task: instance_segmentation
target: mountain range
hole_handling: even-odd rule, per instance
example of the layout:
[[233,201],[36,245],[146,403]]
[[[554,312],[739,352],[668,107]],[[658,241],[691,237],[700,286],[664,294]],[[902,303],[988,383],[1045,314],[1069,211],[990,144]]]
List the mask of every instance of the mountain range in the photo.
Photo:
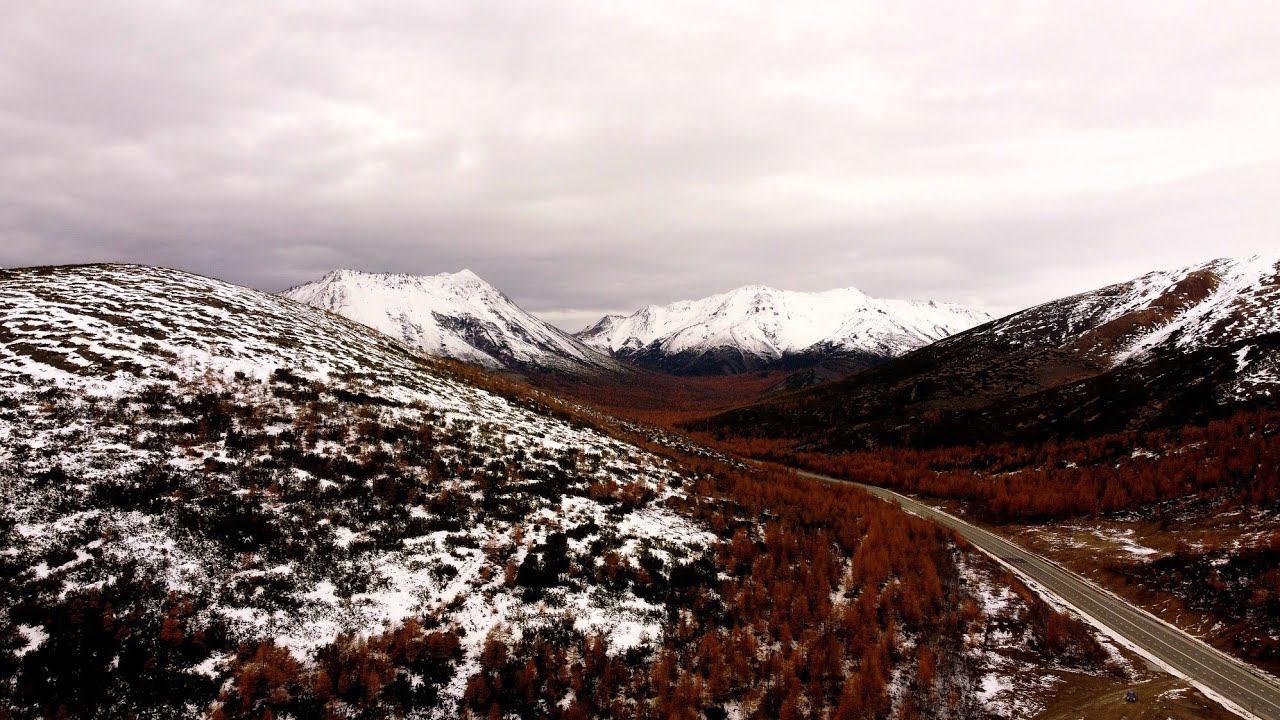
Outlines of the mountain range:
[[[827,716],[887,716],[908,698],[950,697],[972,717],[1023,716],[1069,676],[1114,683],[1125,657],[944,530],[846,484],[811,481],[770,467],[740,463],[664,430],[623,422],[505,377],[512,370],[604,377],[622,368],[630,382],[664,381],[655,397],[709,380],[639,370],[535,319],[469,272],[423,278],[338,271],[282,297],[171,269],[114,264],[0,269],[0,650],[0,698],[20,717],[617,717],[728,717],[727,706],[782,718],[801,705]],[[684,316],[700,323],[652,323],[653,341],[616,323],[621,345],[722,348],[726,336],[753,362],[786,362],[807,352],[868,353],[875,367],[820,387],[790,392],[690,424],[728,440],[764,438],[766,454],[783,439],[802,452],[889,445],[1023,442],[1192,423],[1280,400],[1280,262],[1251,257],[1162,272],[1038,306],[910,349],[976,316],[954,308],[868,299],[848,290],[806,296],[750,287]],[[917,717],[948,720],[952,703],[921,703]],[[775,645],[803,661],[768,662],[760,652]],[[1242,485],[1269,471],[1244,457]],[[802,308],[827,308],[806,323]]]
[[[785,717],[798,702],[828,715],[867,703],[881,716],[918,684],[987,715],[1033,703],[1046,677],[1093,670],[1106,653],[1087,626],[1058,613],[953,536],[851,488],[809,483],[785,473],[723,463],[707,452],[695,462],[648,437],[641,445],[616,426],[486,371],[435,360],[402,339],[289,299],[173,269],[111,264],[0,270],[0,668],[0,715],[18,717],[406,717],[427,720],[462,717],[728,717],[723,707],[749,707],[766,717]],[[805,685],[791,663],[766,662],[758,649],[771,642],[815,664]],[[941,648],[924,663],[892,651],[905,633],[922,647]],[[995,650],[984,647],[978,617],[1011,636]],[[694,685],[688,680],[730,671],[733,679]],[[1026,657],[1043,657],[1042,675],[1028,676]],[[860,662],[864,668],[852,693],[845,675]],[[971,620],[942,609],[972,607]],[[999,699],[981,691],[994,683],[1003,689]]]
[[853,287],[813,293],[787,291],[761,286],[747,286],[703,299],[644,308],[629,316],[610,315],[572,336],[529,313],[470,270],[422,276],[340,269],[280,293],[285,297],[343,316],[396,338],[426,354],[527,375],[553,375],[592,382],[615,380],[635,385],[637,369],[682,376],[733,374],[760,370],[792,373],[780,387],[805,386],[865,369],[991,318],[985,312],[957,305],[871,298]]
[[817,389],[803,390],[730,412],[697,425],[701,429],[802,438],[813,448],[859,448],[886,443],[940,445],[1004,439],[1022,442],[1201,421],[1250,405],[1280,400],[1280,264],[1274,256],[1219,260],[1180,269],[1153,272],[1135,279],[1035,306],[939,341],[900,358]]
[[630,315],[609,315],[575,335],[585,344],[635,364],[680,375],[725,374],[764,369],[791,369],[810,366],[835,358],[845,360],[850,368],[869,367],[991,319],[984,311],[958,305],[873,298],[852,287],[812,293],[780,290],[765,286],[751,285],[701,299],[648,306]]
[[[1161,424],[1161,418],[1206,417],[1242,398],[1265,397],[1279,376],[1271,350],[1278,324],[1274,258],[1218,259],[1195,266],[1152,272],[1129,281],[1053,301],[995,320],[980,310],[952,304],[872,298],[852,287],[808,294],[753,285],[696,300],[649,306],[629,315],[609,315],[573,336],[534,316],[470,271],[424,276],[337,270],[281,294],[381,331],[426,354],[542,379],[559,391],[599,401],[604,394],[661,409],[662,398],[695,390],[698,397],[715,397],[722,408],[759,400],[722,418],[729,425],[779,422],[800,433],[806,425],[838,427],[846,442],[967,442],[978,437],[1039,437]],[[696,376],[731,375],[758,371],[779,373],[771,388],[743,382],[709,391],[696,383]],[[799,416],[781,408],[805,407]]]

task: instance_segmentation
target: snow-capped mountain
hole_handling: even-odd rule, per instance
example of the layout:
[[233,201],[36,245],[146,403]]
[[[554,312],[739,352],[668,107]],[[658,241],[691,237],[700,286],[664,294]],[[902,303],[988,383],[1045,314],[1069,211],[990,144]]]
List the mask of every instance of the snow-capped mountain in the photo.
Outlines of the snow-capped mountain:
[[347,317],[398,339],[431,355],[446,357],[491,368],[538,369],[576,373],[618,369],[617,362],[527,312],[470,270],[427,276],[363,272],[339,268],[319,279],[282,292],[283,296]]
[[1112,367],[1161,351],[1187,351],[1225,345],[1280,331],[1280,256],[1255,256],[1248,258],[1223,258],[1184,268],[1152,272],[1135,279],[1040,305],[1004,318],[973,337],[989,336],[1014,345],[1056,347],[1078,353],[1083,357]]
[[743,428],[766,424],[791,432],[841,436],[830,442],[845,446],[899,442],[946,444],[1010,439],[1020,441],[1205,421],[1240,408],[1280,404],[1280,258],[1273,256],[1218,260],[1174,270],[1152,272],[1135,279],[1035,306],[942,340],[897,360],[814,391],[803,392],[724,416],[715,422]]
[[700,299],[644,308],[629,316],[611,315],[575,335],[586,344],[640,364],[688,374],[734,372],[766,367],[791,359],[819,360],[832,356],[853,357],[871,364],[899,355],[989,320],[991,316],[979,310],[952,304],[871,298],[854,287],[809,293],[752,285]]

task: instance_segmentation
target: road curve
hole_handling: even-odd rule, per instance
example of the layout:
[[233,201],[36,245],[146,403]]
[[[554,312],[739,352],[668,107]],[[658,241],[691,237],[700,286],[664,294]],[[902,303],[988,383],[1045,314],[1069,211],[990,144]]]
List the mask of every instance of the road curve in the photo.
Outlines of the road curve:
[[[997,535],[898,493],[878,487],[852,483],[885,500],[899,505],[909,512],[948,527],[1025,578],[1032,581],[1091,619],[1110,634],[1138,649],[1238,714],[1265,720],[1280,720],[1280,683],[1248,664],[1231,657],[1097,586],[1078,575]],[[831,483],[850,482],[797,469],[800,475]]]

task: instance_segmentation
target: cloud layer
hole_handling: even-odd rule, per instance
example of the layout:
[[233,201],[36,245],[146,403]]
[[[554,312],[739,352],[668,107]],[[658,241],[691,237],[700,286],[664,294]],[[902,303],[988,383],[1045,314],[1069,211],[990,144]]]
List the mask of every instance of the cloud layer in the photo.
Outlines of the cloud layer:
[[1165,266],[1280,247],[1280,7],[1255,2],[1075,3],[784,3],[546,2],[182,3],[42,2],[8,8],[0,35],[0,265],[113,260],[173,265],[275,291],[339,266],[418,273],[474,269],[530,309],[572,327],[601,312],[708,294],[752,281],[803,290],[856,285],[875,295],[939,298],[1009,309]]

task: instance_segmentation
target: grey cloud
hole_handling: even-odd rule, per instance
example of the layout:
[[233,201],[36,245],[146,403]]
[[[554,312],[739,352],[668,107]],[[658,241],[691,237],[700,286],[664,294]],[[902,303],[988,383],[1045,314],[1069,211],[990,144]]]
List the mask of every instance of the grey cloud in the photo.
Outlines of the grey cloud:
[[754,281],[805,290],[852,284],[878,295],[950,299],[1006,310],[1159,267],[1279,246],[1280,97],[1273,90],[1280,59],[1280,10],[1256,2],[1175,2],[1155,4],[904,3],[811,5],[581,2],[304,3],[47,2],[7,9],[0,40],[0,265],[123,260],[172,265],[276,291],[337,266],[431,274],[470,266],[530,309],[572,326],[591,313],[697,296]]

